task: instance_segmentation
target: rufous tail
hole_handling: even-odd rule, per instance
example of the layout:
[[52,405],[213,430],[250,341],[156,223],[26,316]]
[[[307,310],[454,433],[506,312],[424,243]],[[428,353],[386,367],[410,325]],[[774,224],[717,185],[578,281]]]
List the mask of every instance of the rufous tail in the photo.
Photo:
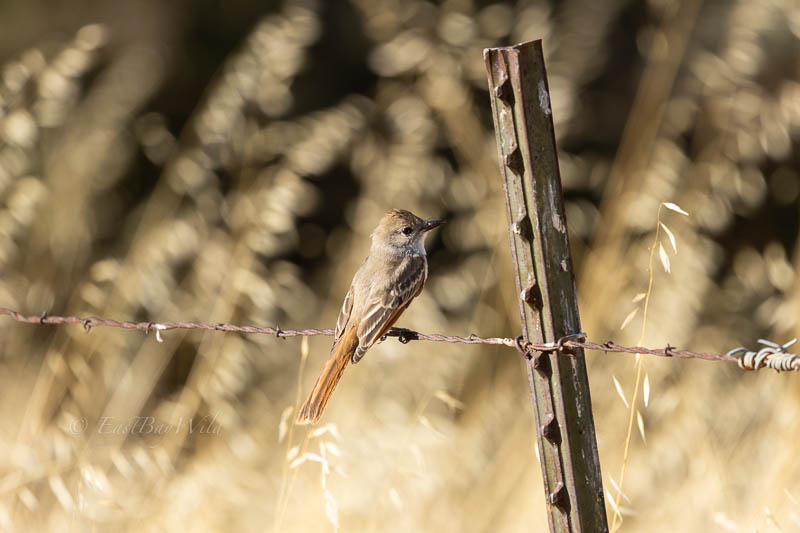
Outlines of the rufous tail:
[[297,419],[297,424],[314,424],[320,419],[335,388],[358,345],[357,327],[351,326],[342,335],[332,350],[330,357],[316,381],[314,386],[299,412]]

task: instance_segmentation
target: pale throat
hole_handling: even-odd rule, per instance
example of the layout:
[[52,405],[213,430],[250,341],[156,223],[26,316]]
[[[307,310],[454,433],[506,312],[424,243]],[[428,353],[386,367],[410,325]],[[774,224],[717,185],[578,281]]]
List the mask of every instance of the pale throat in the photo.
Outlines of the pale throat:
[[372,250],[381,254],[411,256],[420,256],[425,257],[426,253],[424,245],[424,236],[421,237],[414,240],[401,246],[396,246],[382,241],[374,240],[372,244]]

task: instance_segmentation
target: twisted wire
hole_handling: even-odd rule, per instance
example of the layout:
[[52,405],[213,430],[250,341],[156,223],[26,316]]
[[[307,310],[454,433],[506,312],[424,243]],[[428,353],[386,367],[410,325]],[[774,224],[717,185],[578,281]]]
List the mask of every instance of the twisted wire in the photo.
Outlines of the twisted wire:
[[728,354],[737,358],[739,366],[743,369],[748,370],[757,370],[761,368],[771,368],[776,371],[796,371],[800,370],[800,356],[787,352],[786,349],[790,346],[796,343],[798,339],[795,338],[781,345],[761,338],[757,342],[765,346],[759,350],[749,350],[744,347],[738,347],[728,352]]
[[[764,347],[756,352],[740,346],[726,353],[700,352],[678,349],[669,345],[663,348],[631,347],[623,346],[611,341],[599,343],[586,340],[586,333],[577,333],[564,336],[556,342],[536,343],[525,341],[521,335],[515,338],[501,337],[480,337],[474,334],[463,336],[436,334],[426,334],[404,328],[395,327],[388,332],[386,337],[396,337],[402,343],[418,340],[453,343],[502,345],[515,348],[528,359],[536,358],[539,354],[557,351],[570,356],[572,349],[583,349],[614,353],[644,354],[665,357],[736,362],[743,370],[757,370],[761,368],[771,368],[777,371],[800,371],[800,356],[785,351],[798,340],[796,338],[782,345],[763,339],[758,340]],[[44,314],[40,315],[26,315],[6,307],[0,307],[0,316],[4,315],[22,323],[41,325],[81,324],[87,333],[95,326],[140,330],[148,333],[155,331],[157,340],[161,341],[160,332],[173,329],[194,329],[270,335],[280,338],[303,336],[333,336],[334,329],[285,329],[278,327],[243,326],[234,324],[185,321],[159,322],[149,321],[134,322],[95,317],[61,316]]]
[[[271,327],[244,326],[225,323],[212,323],[188,321],[159,322],[149,321],[134,322],[95,317],[61,316],[45,314],[39,315],[26,315],[6,307],[0,307],[0,315],[6,315],[19,322],[31,324],[46,325],[81,324],[88,333],[95,326],[140,330],[146,333],[177,329],[197,329],[254,334],[264,334],[284,338],[300,336],[334,336],[334,330],[310,328],[297,330],[293,329],[284,329],[277,326]],[[415,340],[455,343],[504,345],[512,347],[516,344],[514,339],[494,337],[483,338],[473,334],[465,337],[436,334],[425,334],[403,328],[394,327],[387,333],[387,337],[398,337],[401,342],[405,343]]]

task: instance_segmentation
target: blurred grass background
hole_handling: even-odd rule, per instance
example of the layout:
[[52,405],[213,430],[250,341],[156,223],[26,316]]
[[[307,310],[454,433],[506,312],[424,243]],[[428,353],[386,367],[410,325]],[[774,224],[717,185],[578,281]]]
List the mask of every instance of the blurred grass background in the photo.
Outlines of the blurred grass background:
[[[427,332],[511,336],[520,330],[481,49],[543,38],[584,328],[593,340],[637,341],[642,313],[622,332],[618,329],[647,285],[647,262],[660,201],[673,201],[691,213],[687,219],[669,211],[664,220],[678,240],[670,275],[657,271],[645,342],[721,352],[764,336],[781,342],[798,334],[798,197],[800,193],[800,4],[784,0],[588,0],[507,2],[390,0],[248,2],[8,0],[0,9],[0,304],[28,313],[79,314],[143,320],[196,320],[299,327],[332,327],[352,274],[367,252],[369,233],[382,213],[393,206],[451,221],[429,239],[429,285],[399,324]],[[315,531],[370,531],[547,531],[524,365],[515,352],[501,347],[384,342],[348,371],[317,434],[286,424],[327,356],[330,338],[312,338],[305,353],[299,340],[170,330],[163,339],[119,330],[28,326],[2,320],[0,332],[0,529],[14,531]],[[800,465],[797,448],[800,395],[794,375],[744,374],[731,364],[645,359],[652,392],[643,416],[647,442],[635,432],[622,504],[626,531],[800,531]],[[631,398],[634,380],[632,357],[589,353],[588,364],[605,485],[619,474],[628,413],[612,385],[615,376]],[[151,417],[164,434],[133,424],[137,417]]]

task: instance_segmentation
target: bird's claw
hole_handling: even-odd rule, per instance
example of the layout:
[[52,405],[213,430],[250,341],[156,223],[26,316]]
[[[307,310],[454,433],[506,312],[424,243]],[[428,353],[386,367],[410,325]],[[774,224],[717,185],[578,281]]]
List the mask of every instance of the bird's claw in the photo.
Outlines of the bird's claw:
[[404,344],[408,343],[415,338],[415,333],[410,330],[403,328],[398,328],[398,339],[400,343]]

